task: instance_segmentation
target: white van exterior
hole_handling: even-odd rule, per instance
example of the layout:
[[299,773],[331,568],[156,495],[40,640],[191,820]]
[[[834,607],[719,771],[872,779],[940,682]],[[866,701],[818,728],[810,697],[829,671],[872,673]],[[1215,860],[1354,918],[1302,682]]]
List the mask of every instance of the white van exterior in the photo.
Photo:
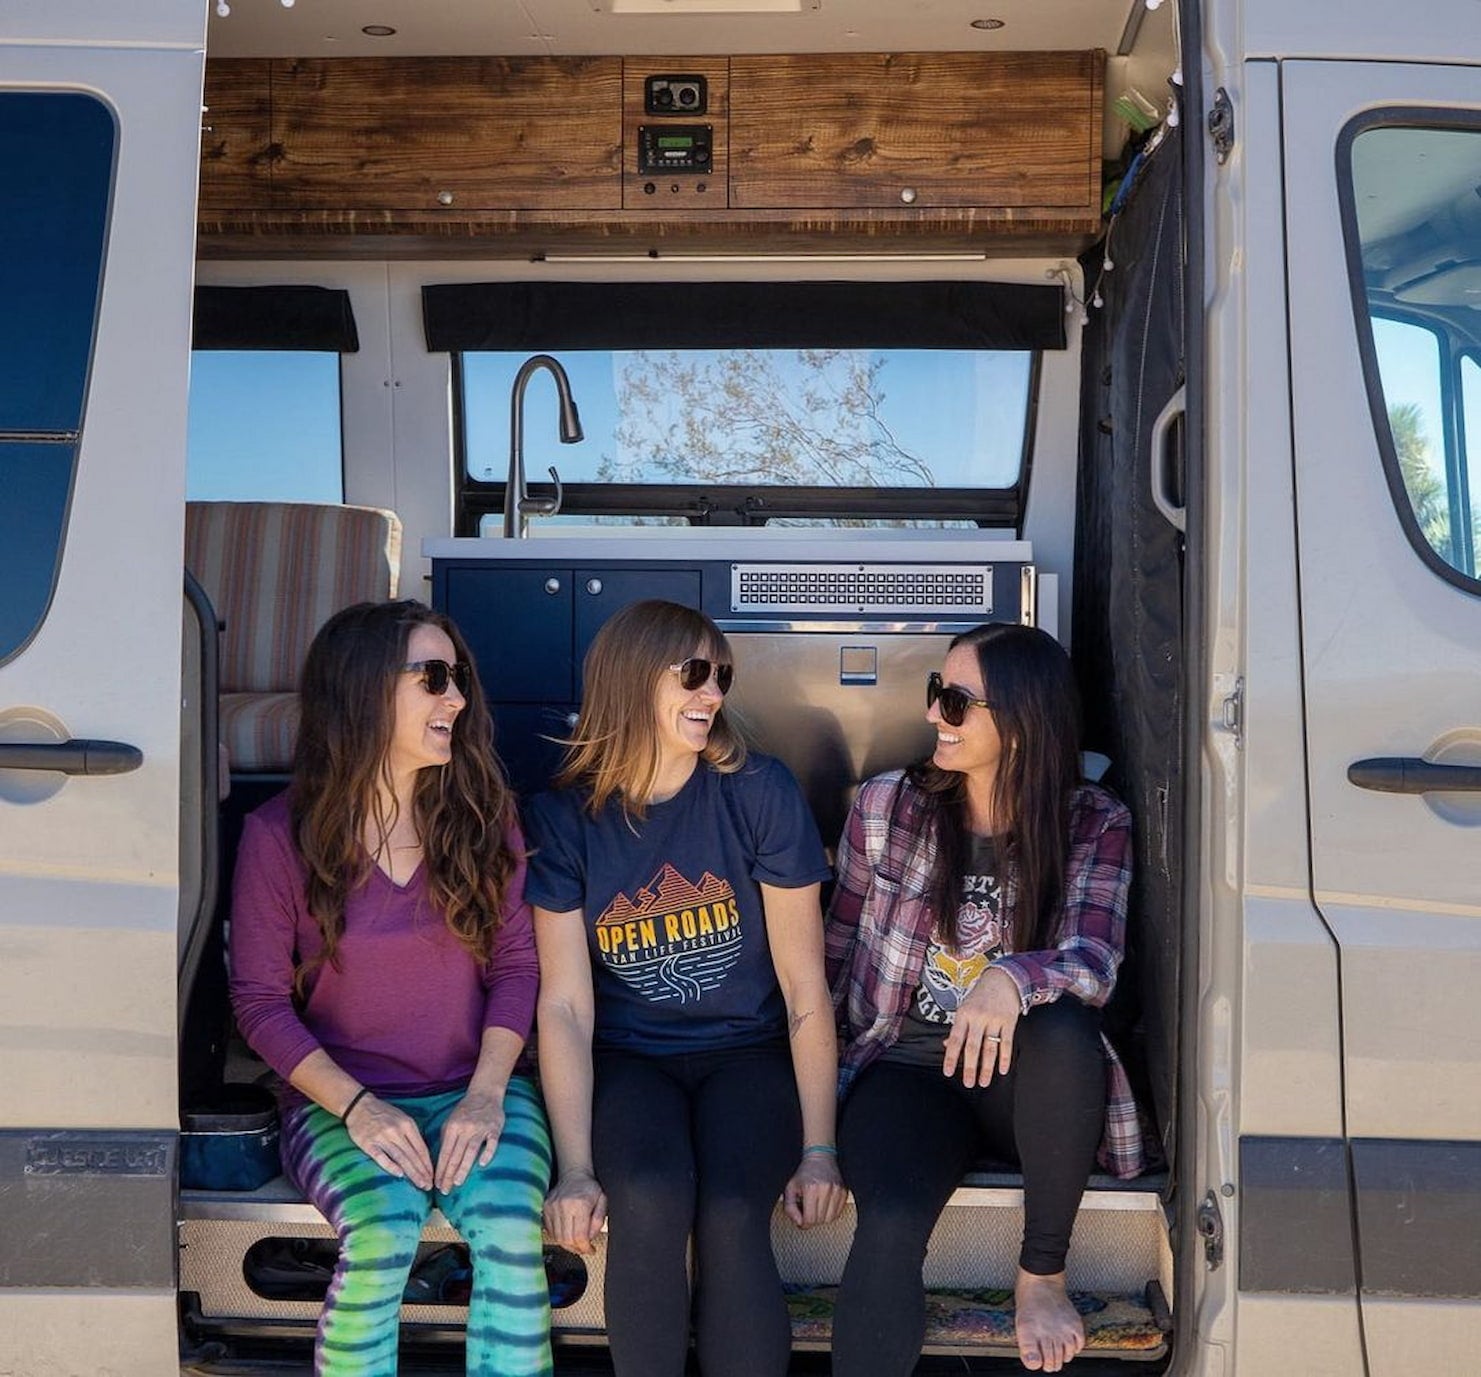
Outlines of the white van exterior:
[[[1165,1198],[1175,1320],[1168,1371],[1201,1375],[1461,1373],[1475,1369],[1481,1349],[1481,588],[1467,523],[1481,507],[1481,466],[1465,459],[1481,451],[1481,230],[1465,196],[1481,197],[1481,25],[1469,0],[1396,7],[1373,0],[1205,0],[1179,18],[1187,182],[1185,484],[1157,495],[1186,533],[1182,913],[1176,1129]],[[426,352],[416,319],[423,284],[490,276],[486,262],[196,260],[196,192],[208,8],[199,0],[50,0],[0,13],[0,209],[12,145],[4,100],[68,94],[95,104],[112,124],[96,307],[76,418],[29,407],[56,378],[0,386],[0,554],[9,570],[0,597],[0,1374],[161,1374],[180,1364],[177,1068],[182,849],[204,806],[182,790],[181,594],[192,295],[196,283],[310,282],[350,292],[363,338],[342,369],[347,501],[394,508],[407,525],[402,591],[419,591],[422,541],[451,537],[451,481],[426,456],[452,453],[448,358]],[[1057,624],[1070,625],[1081,348],[1075,320],[1068,350],[1043,360],[1026,537],[1057,582]],[[1393,374],[1367,320],[1433,330],[1444,361],[1442,453],[1433,454],[1449,545],[1422,530],[1385,419]],[[49,330],[47,251],[13,219],[0,233],[0,368]],[[890,267],[889,274],[1043,282],[1061,261],[1022,257]],[[695,280],[807,272],[758,252],[756,263],[681,266]],[[633,279],[643,269],[598,255],[566,272],[593,281]],[[856,253],[837,272],[864,279],[887,269]],[[70,480],[30,482],[75,455]],[[1431,260],[1413,267],[1408,249],[1433,241]]]

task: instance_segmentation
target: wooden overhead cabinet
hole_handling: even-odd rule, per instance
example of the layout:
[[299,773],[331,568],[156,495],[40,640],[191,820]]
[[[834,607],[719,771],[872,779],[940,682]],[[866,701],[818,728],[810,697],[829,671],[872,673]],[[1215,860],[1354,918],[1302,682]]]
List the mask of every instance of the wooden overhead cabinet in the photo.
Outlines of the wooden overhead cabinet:
[[[460,212],[514,210],[613,210],[621,207],[621,60],[614,58],[479,58],[304,59],[271,61],[266,98],[271,131],[265,145],[203,162],[202,206],[350,213],[366,211]],[[218,91],[226,113],[253,109],[243,88],[260,64],[211,63],[208,68],[207,105]],[[266,173],[266,202],[233,200],[244,190],[240,160]]]
[[979,207],[1047,214],[1099,212],[1102,52],[1008,54],[884,54],[732,57],[730,77],[730,204],[732,209],[929,209]]

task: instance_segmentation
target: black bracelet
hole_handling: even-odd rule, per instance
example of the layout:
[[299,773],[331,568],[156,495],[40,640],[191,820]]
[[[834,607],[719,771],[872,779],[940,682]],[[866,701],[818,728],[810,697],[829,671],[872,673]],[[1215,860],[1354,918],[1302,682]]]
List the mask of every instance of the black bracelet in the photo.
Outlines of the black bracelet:
[[360,1090],[355,1094],[340,1116],[341,1122],[346,1124],[350,1114],[365,1096],[372,1093],[369,1087],[363,1085]]

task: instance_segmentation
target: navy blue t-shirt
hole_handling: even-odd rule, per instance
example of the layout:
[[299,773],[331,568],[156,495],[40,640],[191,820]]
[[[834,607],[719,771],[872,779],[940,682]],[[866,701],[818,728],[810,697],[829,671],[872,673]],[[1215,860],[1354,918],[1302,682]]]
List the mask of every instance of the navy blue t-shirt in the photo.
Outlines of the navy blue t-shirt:
[[557,790],[537,796],[523,813],[526,834],[534,849],[524,893],[529,903],[554,912],[583,909],[594,975],[596,1046],[657,1054],[751,1045],[785,1035],[785,1009],[772,965],[759,884],[795,888],[825,880],[830,872],[815,823],[795,779],[780,761],[752,754],[740,771],[722,775],[702,762],[674,798],[648,806],[644,819],[629,819],[616,799],[593,818],[581,790]]

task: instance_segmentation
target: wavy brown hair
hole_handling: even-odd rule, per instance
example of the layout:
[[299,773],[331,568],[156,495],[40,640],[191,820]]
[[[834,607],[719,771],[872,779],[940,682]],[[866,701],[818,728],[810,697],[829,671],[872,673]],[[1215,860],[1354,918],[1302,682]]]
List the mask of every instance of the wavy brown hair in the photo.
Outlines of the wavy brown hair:
[[[659,773],[660,753],[654,703],[660,681],[673,665],[700,653],[720,664],[734,661],[728,640],[709,617],[694,609],[663,600],[646,600],[622,608],[601,627],[588,650],[583,665],[584,692],[580,713],[555,780],[556,787],[579,787],[588,791],[590,812],[598,813],[615,795],[630,816],[641,818]],[[721,707],[715,716],[701,760],[723,774],[740,769],[746,757],[745,743]]]
[[[387,837],[397,820],[396,804],[385,805],[391,790],[389,751],[393,733],[395,693],[412,631],[418,624],[435,626],[450,636],[458,660],[473,664],[465,641],[448,618],[417,601],[354,604],[332,616],[319,631],[309,649],[301,679],[301,715],[289,795],[294,841],[307,869],[307,903],[323,934],[322,954],[296,968],[295,990],[302,998],[307,977],[323,963],[336,964],[347,896],[366,881],[375,862],[362,842],[366,832]],[[494,750],[491,717],[475,670],[455,725],[451,762],[419,771],[412,804],[431,900],[456,938],[478,962],[487,960],[503,919],[507,888],[518,860],[508,843],[507,830],[514,817],[513,798]]]
[[[956,636],[950,647],[967,646],[975,652],[990,709],[969,708],[969,712],[990,711],[1003,746],[992,797],[999,865],[1012,877],[1016,897],[1005,921],[1011,951],[1045,950],[1055,946],[1061,919],[1069,843],[1071,802],[1081,779],[1079,705],[1068,656],[1058,642],[1040,629],[995,622]],[[964,775],[925,762],[909,771],[911,780],[926,793],[927,823],[935,832],[938,858],[930,897],[939,935],[948,945],[955,946],[962,879],[970,859],[971,839]]]

